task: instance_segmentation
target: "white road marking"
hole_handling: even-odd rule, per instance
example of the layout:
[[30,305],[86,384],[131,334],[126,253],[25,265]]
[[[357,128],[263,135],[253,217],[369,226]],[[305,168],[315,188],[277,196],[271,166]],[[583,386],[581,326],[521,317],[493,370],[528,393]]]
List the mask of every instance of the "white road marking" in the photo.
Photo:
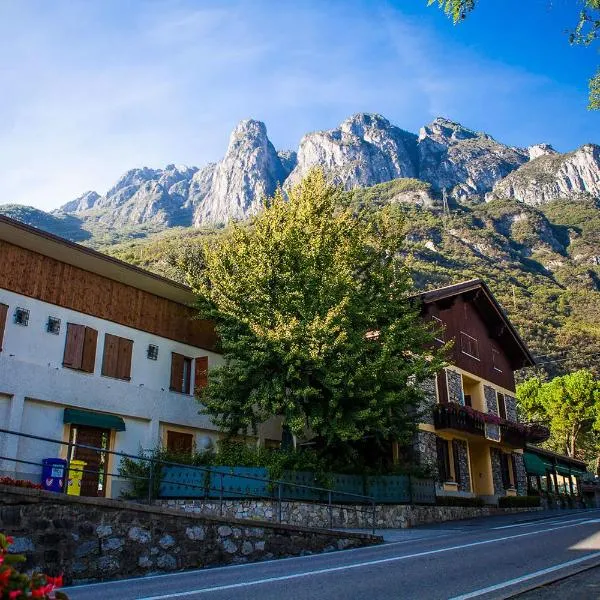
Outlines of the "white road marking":
[[565,568],[579,564],[591,559],[600,557],[600,552],[596,552],[591,554],[544,569],[516,578],[494,585],[465,594],[451,598],[450,600],[466,600],[474,598],[506,588],[535,578],[561,570]]
[[[515,524],[493,527],[492,530],[501,530],[513,528],[518,528],[535,526],[541,523],[535,521],[533,522],[519,523]],[[560,518],[558,519],[550,520],[542,522],[545,525],[552,525],[565,522],[565,518]],[[583,518],[567,520],[570,523],[575,523],[585,521],[589,521],[589,517],[581,517]]]
[[[306,577],[343,571],[400,561],[458,550],[497,543],[513,539],[532,536],[597,521],[591,520],[584,523],[570,524],[498,538],[427,551],[406,555],[368,561],[341,566],[279,576],[250,581],[203,588],[192,590],[139,598],[136,600],[167,600],[209,593],[242,588]],[[596,556],[600,556],[600,552],[586,556],[591,559]]]

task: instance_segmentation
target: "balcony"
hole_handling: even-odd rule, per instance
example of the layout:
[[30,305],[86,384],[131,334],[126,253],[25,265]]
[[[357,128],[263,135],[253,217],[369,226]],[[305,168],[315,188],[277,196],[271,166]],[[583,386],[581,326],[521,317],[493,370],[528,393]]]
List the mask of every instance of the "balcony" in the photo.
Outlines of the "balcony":
[[522,448],[528,443],[539,443],[548,439],[550,433],[548,428],[538,423],[522,424],[506,420],[494,414],[480,412],[470,407],[459,405],[455,403],[436,404],[433,411],[435,429],[452,429],[483,437],[486,437],[486,424],[499,426],[500,432],[500,438],[490,438],[510,446]]
[[485,436],[485,423],[482,413],[471,408],[459,405],[455,403],[445,403],[443,404],[437,404],[434,408],[434,425],[436,429],[453,429],[480,436]]

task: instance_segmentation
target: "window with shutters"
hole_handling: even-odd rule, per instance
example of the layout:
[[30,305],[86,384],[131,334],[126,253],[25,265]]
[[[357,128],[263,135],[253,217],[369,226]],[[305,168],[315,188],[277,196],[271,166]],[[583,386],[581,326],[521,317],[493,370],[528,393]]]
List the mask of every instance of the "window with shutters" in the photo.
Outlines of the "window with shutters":
[[461,345],[461,352],[473,358],[479,360],[479,352],[478,343],[477,339],[461,331],[460,333]]
[[457,440],[453,440],[452,443],[453,462],[454,470],[454,481],[458,483],[460,482],[461,469],[460,468],[460,455],[459,444]]
[[502,373],[501,364],[501,360],[500,355],[501,357],[499,350],[492,348],[491,352],[492,356],[492,361],[493,369],[498,372]]
[[190,394],[191,386],[191,381],[192,359],[183,355],[176,353],[172,353],[171,373],[170,390],[186,394]]
[[96,330],[86,326],[72,323],[67,323],[67,327],[65,347],[63,359],[63,367],[90,373],[94,373],[96,355],[97,337],[98,334]]
[[3,341],[6,322],[8,311],[8,305],[0,304],[0,352],[3,348]]
[[444,482],[452,480],[452,476],[450,464],[450,459],[449,442],[446,440],[438,437],[436,438],[437,460],[438,472],[440,481]]
[[504,394],[497,392],[497,393],[498,414],[501,418],[506,419],[506,405],[505,398]]
[[104,348],[102,368],[102,375],[109,377],[125,380],[130,380],[131,376],[131,366],[133,342],[132,340],[109,334],[105,334]]

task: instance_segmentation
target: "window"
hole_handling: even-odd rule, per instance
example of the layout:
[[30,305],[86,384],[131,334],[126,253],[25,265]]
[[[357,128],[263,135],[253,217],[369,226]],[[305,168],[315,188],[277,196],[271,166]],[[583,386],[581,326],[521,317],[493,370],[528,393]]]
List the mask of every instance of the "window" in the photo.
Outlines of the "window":
[[158,358],[158,354],[159,348],[158,346],[153,344],[149,344],[147,350],[147,357],[148,359],[156,361]]
[[102,368],[102,375],[124,380],[130,380],[131,370],[131,364],[133,341],[125,338],[109,334],[105,334],[104,348]]
[[472,396],[469,394],[465,394],[464,397],[465,406],[472,407]]
[[167,450],[171,452],[183,454],[192,454],[194,445],[194,436],[190,433],[185,433],[169,430],[167,432]]
[[3,340],[6,321],[8,310],[8,305],[0,304],[0,351],[2,351]]
[[29,316],[29,310],[17,307],[15,311],[14,316],[14,323],[23,326],[28,326]]
[[506,419],[506,407],[505,398],[504,394],[498,392],[497,394],[498,414],[501,418]]
[[495,371],[502,372],[501,366],[500,353],[497,349],[493,348],[492,349],[492,362],[493,368]]
[[189,394],[191,387],[191,367],[192,359],[177,353],[172,353],[171,373],[170,390],[182,393]]
[[79,324],[67,323],[67,329],[65,347],[63,359],[63,366],[69,368],[86,372],[94,373],[97,339],[97,331],[93,329]]
[[450,464],[449,442],[446,440],[438,437],[436,438],[437,460],[438,472],[440,481],[444,482],[453,480],[452,479]]
[[477,339],[461,331],[460,333],[461,343],[461,349],[463,353],[475,359],[479,360],[479,356],[478,343]]
[[438,317],[432,314],[432,319],[434,326],[435,330],[434,335],[434,340],[442,344],[446,341],[444,339],[445,335],[444,324],[442,320]]
[[202,357],[197,357],[195,360],[195,375],[194,379],[195,383],[195,389],[198,390],[204,389],[208,383],[208,359],[207,355]]
[[46,328],[47,332],[53,334],[58,335],[60,332],[60,327],[61,321],[60,319],[55,317],[49,316]]
[[503,487],[506,489],[512,487],[512,483],[511,479],[509,461],[509,455],[503,452],[500,452],[500,463],[502,478]]

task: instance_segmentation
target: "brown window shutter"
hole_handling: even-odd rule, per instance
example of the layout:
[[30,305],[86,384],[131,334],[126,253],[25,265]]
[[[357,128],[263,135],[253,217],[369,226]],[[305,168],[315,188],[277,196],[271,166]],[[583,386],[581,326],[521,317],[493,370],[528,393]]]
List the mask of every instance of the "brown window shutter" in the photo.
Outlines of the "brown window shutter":
[[133,341],[125,338],[118,338],[118,370],[117,377],[125,380],[129,380],[131,375],[131,365]]
[[205,356],[195,358],[195,372],[194,385],[196,390],[203,389],[207,386],[208,380],[208,358],[209,357]]
[[184,361],[185,357],[183,355],[176,353],[172,353],[171,375],[170,386],[170,390],[175,391],[182,392],[183,373],[184,367]]
[[81,369],[82,370],[89,373],[94,373],[96,353],[98,332],[94,329],[85,326],[84,344],[83,349]]
[[65,348],[63,359],[63,366],[74,369],[81,369],[82,365],[85,336],[85,326],[71,323],[67,323],[67,330]]
[[497,401],[498,405],[499,415],[501,418],[506,419],[507,418],[506,411],[506,407],[504,394],[498,393],[497,396]]
[[438,397],[439,403],[448,403],[448,395],[446,375],[446,371],[442,370],[437,373],[437,383]]
[[105,334],[104,350],[103,354],[102,375],[112,377],[118,377],[118,351],[119,337],[109,334]]
[[0,352],[2,349],[3,339],[8,309],[8,305],[0,304]]

